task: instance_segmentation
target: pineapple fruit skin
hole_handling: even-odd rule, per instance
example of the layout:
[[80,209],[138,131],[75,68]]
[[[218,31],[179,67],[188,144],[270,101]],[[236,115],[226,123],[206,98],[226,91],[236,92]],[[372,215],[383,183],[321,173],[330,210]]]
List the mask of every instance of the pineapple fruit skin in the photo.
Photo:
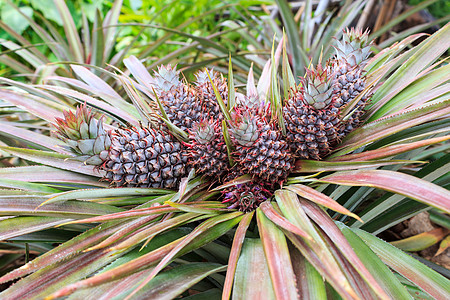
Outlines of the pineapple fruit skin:
[[178,187],[180,181],[187,173],[187,167],[186,165],[188,157],[183,145],[178,141],[169,133],[151,128],[138,128],[134,127],[129,129],[118,129],[111,134],[112,141],[108,156],[101,167],[106,171],[105,179],[117,186],[160,188],[165,188],[169,189]]

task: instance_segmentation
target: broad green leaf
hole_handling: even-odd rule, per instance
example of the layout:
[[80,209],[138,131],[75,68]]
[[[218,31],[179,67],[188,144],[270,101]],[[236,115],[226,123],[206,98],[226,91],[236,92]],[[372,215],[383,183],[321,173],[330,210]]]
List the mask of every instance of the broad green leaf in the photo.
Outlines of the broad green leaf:
[[385,170],[368,170],[364,171],[356,171],[340,172],[318,179],[318,181],[323,182],[341,185],[358,186],[367,186],[379,188],[405,196],[434,207],[441,209],[446,212],[450,213],[450,192],[447,190],[439,186],[419,178],[409,175],[403,173]]
[[261,299],[276,299],[271,278],[270,277],[267,261],[265,257],[263,246],[260,239],[252,239],[248,238],[244,240],[241,254],[238,261],[234,281],[232,300],[244,300],[248,299],[252,300]]
[[346,239],[348,243],[352,246],[359,258],[362,262],[365,269],[367,269],[370,274],[377,279],[377,282],[392,299],[411,299],[405,289],[392,273],[389,269],[363,241],[345,225],[337,221],[337,225]]
[[426,292],[437,299],[446,299],[450,298],[450,281],[438,273],[391,245],[362,230],[361,229],[350,229],[357,234],[381,259],[386,264],[391,268],[402,275]]
[[239,224],[235,233],[229,257],[228,264],[225,281],[223,288],[222,296],[222,300],[228,300],[230,297],[233,285],[233,281],[236,275],[237,266],[246,234],[248,228],[255,212],[251,212],[246,214],[245,214]]
[[448,230],[441,228],[437,228],[430,231],[422,233],[403,239],[391,242],[392,245],[396,247],[405,251],[414,252],[420,251],[425,249],[439,242],[448,234]]
[[298,298],[294,273],[292,266],[287,243],[286,238],[281,230],[265,216],[263,212],[258,207],[256,215],[257,215],[258,228],[263,246],[275,295],[277,299],[294,299]]

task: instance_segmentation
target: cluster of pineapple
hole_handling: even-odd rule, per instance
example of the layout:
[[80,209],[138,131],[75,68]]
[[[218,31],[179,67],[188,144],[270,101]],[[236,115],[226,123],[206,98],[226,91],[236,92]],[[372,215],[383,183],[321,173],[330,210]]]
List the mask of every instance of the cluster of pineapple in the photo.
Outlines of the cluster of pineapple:
[[[229,101],[228,86],[225,77],[212,70],[202,71],[196,74],[197,81],[192,85],[181,79],[178,71],[170,66],[162,66],[156,71],[151,83],[170,123],[189,133],[189,142],[179,141],[162,122],[157,128],[151,127],[104,129],[102,119],[96,120],[91,111],[82,105],[75,113],[65,112],[64,118],[56,120],[57,134],[80,159],[105,171],[105,179],[117,186],[163,188],[177,188],[182,178],[193,168],[198,175],[207,176],[219,182],[226,182],[245,174],[251,175],[253,181],[228,188],[224,191],[224,201],[232,207],[246,212],[253,210],[262,202],[271,197],[274,186],[283,184],[292,169],[295,159],[320,159],[330,153],[343,137],[359,125],[368,97],[362,97],[344,120],[341,113],[344,107],[359,95],[366,88],[363,70],[370,52],[367,33],[352,29],[344,32],[343,40],[337,42],[336,55],[323,66],[319,65],[308,69],[299,86],[292,87],[290,97],[284,100],[282,111],[286,134],[282,134],[277,116],[273,115],[270,103],[255,93],[247,92],[247,96],[237,97],[231,112],[226,113],[221,111],[214,88],[225,104]],[[227,145],[224,139],[224,123],[231,142]]]

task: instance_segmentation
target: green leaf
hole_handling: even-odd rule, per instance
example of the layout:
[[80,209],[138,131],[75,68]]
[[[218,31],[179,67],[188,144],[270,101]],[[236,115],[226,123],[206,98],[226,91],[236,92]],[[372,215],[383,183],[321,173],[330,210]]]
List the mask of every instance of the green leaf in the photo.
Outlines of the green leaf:
[[238,261],[234,282],[232,298],[237,300],[252,299],[276,299],[271,278],[270,277],[267,261],[265,257],[263,245],[260,239],[250,239],[248,238],[244,240],[241,254]]
[[437,299],[446,299],[450,298],[450,281],[438,273],[391,245],[362,230],[361,229],[350,229],[357,234],[381,259],[386,264],[391,268],[412,282],[426,292]]
[[53,227],[53,226],[58,225],[65,222],[67,220],[62,218],[47,217],[43,217],[32,216],[28,217],[16,217],[0,220],[0,240],[6,240],[15,237]]
[[57,8],[62,19],[65,33],[70,46],[70,51],[73,56],[73,60],[80,63],[84,63],[84,53],[83,48],[81,44],[80,36],[79,36],[73,19],[71,15],[69,10],[64,1],[58,0],[54,0],[54,4]]
[[277,228],[275,224],[270,221],[258,207],[257,214],[258,228],[263,246],[275,295],[277,299],[295,299],[298,297],[296,287],[295,277],[290,258],[288,247],[285,236],[281,230]]
[[410,299],[408,292],[396,278],[389,269],[363,241],[345,225],[339,222],[335,222],[342,232],[349,244],[352,246],[359,258],[363,263],[365,268],[369,271],[371,275],[377,279],[378,284],[380,284],[386,293],[393,299]]

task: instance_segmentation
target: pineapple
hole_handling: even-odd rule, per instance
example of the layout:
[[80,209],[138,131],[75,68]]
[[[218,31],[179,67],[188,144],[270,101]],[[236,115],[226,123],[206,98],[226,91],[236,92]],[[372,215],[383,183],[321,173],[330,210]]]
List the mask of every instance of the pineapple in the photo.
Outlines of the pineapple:
[[178,141],[169,133],[164,131],[151,128],[140,127],[139,128],[134,127],[130,129],[117,129],[111,134],[112,138],[111,146],[107,158],[101,166],[106,172],[105,179],[111,182],[117,186],[142,187],[161,188],[175,188],[179,185],[181,178],[185,176],[187,172],[186,164],[187,162],[187,154],[182,144]]
[[262,109],[251,109],[245,106],[236,107],[230,122],[230,135],[236,147],[235,156],[236,163],[242,168],[242,171],[251,175],[257,180],[261,180],[271,185],[282,184],[286,179],[293,164],[293,157],[289,150],[289,146],[283,138],[281,132],[274,123],[267,120],[268,105]]
[[96,120],[91,111],[84,106],[77,108],[76,113],[64,112],[64,119],[56,119],[57,135],[68,144],[70,149],[76,154],[76,159],[85,161],[86,164],[97,166],[106,172],[104,179],[117,186],[164,188],[177,188],[181,178],[187,173],[187,154],[183,145],[167,132],[145,127],[126,129],[119,129],[108,131],[104,131],[102,120]]
[[215,120],[211,118],[195,124],[190,132],[190,139],[193,141],[188,145],[189,149],[189,155],[188,164],[194,168],[198,174],[203,174],[209,177],[213,177],[219,178],[227,172],[228,168],[228,160],[227,149],[221,129],[221,124],[220,120]]
[[56,118],[55,122],[56,132],[57,136],[68,145],[67,149],[75,154],[77,160],[81,160],[90,165],[100,165],[107,156],[111,143],[111,139],[109,133],[103,127],[103,123],[102,119],[98,120],[95,119],[92,110],[83,105],[77,108],[75,114],[70,111],[63,111],[64,119]]
[[222,119],[219,106],[217,100],[211,81],[212,80],[220,95],[226,105],[228,98],[228,88],[227,83],[222,74],[220,76],[212,70],[205,69],[204,71],[200,71],[196,73],[196,77],[195,88],[197,95],[199,104],[200,102],[204,110],[204,114],[214,118]]
[[341,106],[340,100],[334,97],[333,82],[334,75],[328,66],[323,67],[319,64],[316,68],[313,67],[308,70],[304,78],[300,78],[303,86],[293,93],[292,97],[286,101],[283,111],[287,132],[286,138],[294,155],[301,158],[318,160],[326,156],[338,142],[339,134],[340,130],[343,126],[339,118],[339,111],[338,107]]
[[[371,43],[368,42],[368,31],[363,32],[360,30],[351,29],[344,32],[342,41],[337,41],[336,51],[336,55],[331,61],[335,75],[333,84],[335,95],[339,99],[335,102],[340,104],[340,106],[345,105],[357,97],[366,87],[364,72],[364,68],[368,61],[368,57],[371,53],[370,49]],[[364,109],[370,96],[364,95],[355,106],[351,115],[340,130],[341,137],[347,134],[360,124],[362,115],[364,114]]]
[[267,200],[274,194],[266,188],[263,183],[253,181],[242,184],[238,184],[234,186],[228,188],[223,191],[224,198],[225,199],[221,202],[231,204],[227,207],[230,209],[237,209],[243,212],[249,212],[253,211],[263,202]]
[[195,91],[187,84],[180,80],[179,70],[178,72],[175,67],[161,65],[155,73],[152,83],[168,117],[173,124],[183,130],[186,130],[192,127],[193,123],[200,121],[204,111],[201,102],[198,101]]

